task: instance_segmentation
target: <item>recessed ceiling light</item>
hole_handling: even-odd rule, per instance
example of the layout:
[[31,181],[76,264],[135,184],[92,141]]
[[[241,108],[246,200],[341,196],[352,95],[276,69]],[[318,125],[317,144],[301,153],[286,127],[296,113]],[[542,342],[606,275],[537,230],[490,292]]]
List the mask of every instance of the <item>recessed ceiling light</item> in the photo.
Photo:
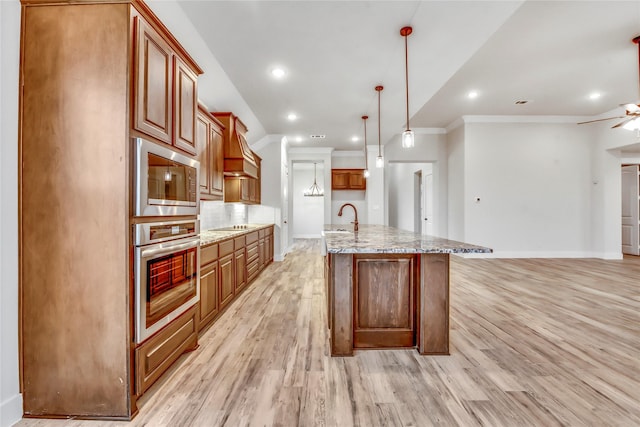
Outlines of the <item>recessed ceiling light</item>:
[[477,98],[479,94],[478,93],[477,91],[473,90],[468,93],[467,96],[469,99],[473,99]]
[[357,136],[353,136],[351,139],[352,142],[356,142],[360,140],[359,139]]
[[594,100],[596,100],[600,98],[601,96],[602,95],[598,92],[594,92],[589,95],[589,99]]
[[286,72],[284,69],[277,67],[271,70],[271,72],[272,76],[278,79],[285,77],[286,73]]
[[288,120],[293,121],[297,119],[298,118],[296,114],[294,113],[289,113],[287,117]]
[[302,137],[298,136],[295,138],[296,143],[297,142],[302,142]]
[[523,105],[528,103],[530,101],[526,100],[519,100],[515,101],[515,104],[518,105]]

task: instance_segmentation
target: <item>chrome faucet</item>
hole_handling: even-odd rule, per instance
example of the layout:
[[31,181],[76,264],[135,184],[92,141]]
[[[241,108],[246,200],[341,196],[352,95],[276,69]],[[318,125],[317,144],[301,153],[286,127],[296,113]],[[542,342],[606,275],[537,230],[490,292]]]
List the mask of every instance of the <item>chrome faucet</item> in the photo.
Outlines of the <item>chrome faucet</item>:
[[342,216],[344,206],[350,206],[353,208],[355,215],[355,221],[353,222],[354,226],[354,232],[357,232],[358,230],[358,215],[356,207],[353,204],[349,203],[344,203],[340,208],[338,214],[338,216]]

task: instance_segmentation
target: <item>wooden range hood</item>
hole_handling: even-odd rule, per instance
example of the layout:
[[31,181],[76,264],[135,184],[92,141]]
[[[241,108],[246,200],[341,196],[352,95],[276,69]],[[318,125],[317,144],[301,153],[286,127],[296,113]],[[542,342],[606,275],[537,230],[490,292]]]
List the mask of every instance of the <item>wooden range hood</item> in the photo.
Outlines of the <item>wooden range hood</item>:
[[247,142],[245,136],[247,129],[243,122],[231,112],[212,112],[212,115],[222,122],[225,127],[224,134],[224,175],[229,176],[253,178],[258,178],[258,170],[256,161],[252,151]]

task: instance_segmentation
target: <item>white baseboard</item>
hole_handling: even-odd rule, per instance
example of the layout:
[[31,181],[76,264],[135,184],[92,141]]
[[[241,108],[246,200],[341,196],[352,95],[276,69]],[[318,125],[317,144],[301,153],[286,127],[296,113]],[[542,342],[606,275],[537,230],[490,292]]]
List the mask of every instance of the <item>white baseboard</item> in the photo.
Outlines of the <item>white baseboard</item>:
[[23,414],[22,395],[19,393],[0,403],[0,427],[9,427],[15,424],[21,419]]
[[622,259],[622,253],[616,253],[585,252],[571,251],[542,251],[538,252],[534,251],[495,251],[492,253],[479,253],[455,254],[465,258],[557,258],[595,258],[613,260]]

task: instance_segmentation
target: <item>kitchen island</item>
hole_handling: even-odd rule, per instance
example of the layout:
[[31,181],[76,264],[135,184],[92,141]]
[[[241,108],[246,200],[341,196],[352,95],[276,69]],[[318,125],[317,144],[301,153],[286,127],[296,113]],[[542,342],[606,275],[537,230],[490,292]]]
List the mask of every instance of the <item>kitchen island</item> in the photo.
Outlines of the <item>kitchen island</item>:
[[322,244],[325,257],[325,281],[328,299],[328,323],[332,356],[352,356],[354,349],[396,348],[415,347],[423,355],[449,355],[449,255],[459,253],[488,253],[493,251],[489,248],[411,232],[380,225],[360,225],[357,233],[349,226],[325,225]]

